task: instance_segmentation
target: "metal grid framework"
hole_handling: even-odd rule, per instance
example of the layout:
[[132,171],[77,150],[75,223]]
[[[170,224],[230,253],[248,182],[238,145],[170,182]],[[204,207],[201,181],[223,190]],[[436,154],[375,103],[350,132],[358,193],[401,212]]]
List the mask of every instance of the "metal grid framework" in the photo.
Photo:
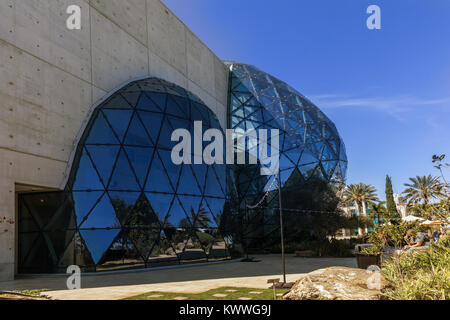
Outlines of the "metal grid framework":
[[183,128],[190,131],[193,138],[193,121],[202,121],[204,130],[211,128],[222,129],[216,117],[199,98],[182,88],[160,79],[152,78],[133,82],[118,91],[95,110],[78,145],[71,173],[65,192],[24,195],[20,197],[19,251],[21,272],[54,272],[74,263],[88,270],[118,269],[133,266],[148,266],[195,261],[224,259],[229,257],[228,246],[218,229],[226,200],[226,170],[224,165],[174,165],[171,159],[172,147],[177,143],[170,140],[173,130]]
[[[280,160],[281,180],[283,188],[298,186],[312,177],[319,177],[333,183],[344,183],[346,178],[347,160],[345,146],[335,126],[323,112],[305,97],[287,84],[251,65],[227,61],[226,63],[230,70],[229,107],[229,127],[246,131],[262,129],[280,129]],[[259,238],[255,243],[262,244],[267,240],[268,234],[277,232],[278,224],[278,201],[275,193],[271,194],[264,202],[264,206],[269,209],[260,210],[246,210],[245,207],[257,203],[263,194],[273,186],[277,187],[273,182],[274,177],[268,177],[259,175],[260,165],[234,165],[230,171],[229,189],[234,203],[241,211],[245,209],[246,215],[248,238]],[[268,141],[270,151],[271,140]],[[247,150],[248,154],[253,151]]]

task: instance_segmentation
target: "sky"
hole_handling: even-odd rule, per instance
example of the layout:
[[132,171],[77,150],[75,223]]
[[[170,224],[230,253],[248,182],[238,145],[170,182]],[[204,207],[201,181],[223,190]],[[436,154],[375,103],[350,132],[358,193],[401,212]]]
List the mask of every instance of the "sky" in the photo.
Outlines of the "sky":
[[[324,112],[335,124],[346,145],[349,164],[347,184],[363,182],[375,186],[381,199],[385,199],[384,192],[386,173],[392,176],[394,192],[401,193],[409,178],[419,175],[438,174],[431,161],[432,155],[445,153],[450,156],[450,0],[444,0],[267,0],[162,0],[219,58],[251,64],[286,82],[306,96]],[[378,5],[381,10],[381,30],[369,30],[365,24],[369,16],[366,12],[369,5]]]

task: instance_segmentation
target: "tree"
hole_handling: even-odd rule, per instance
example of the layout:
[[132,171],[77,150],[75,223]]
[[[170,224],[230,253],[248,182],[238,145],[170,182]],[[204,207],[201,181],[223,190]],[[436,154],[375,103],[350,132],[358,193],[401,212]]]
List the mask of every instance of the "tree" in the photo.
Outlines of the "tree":
[[378,201],[378,197],[377,196],[375,187],[362,183],[357,184],[353,184],[347,187],[343,194],[344,198],[344,202],[348,205],[356,204],[358,215],[362,215],[364,210],[362,209],[366,207],[366,203],[370,205]]
[[[366,214],[366,204],[371,205],[378,200],[375,187],[362,183],[357,184],[353,184],[347,187],[343,195],[345,204],[350,205],[355,204],[358,216],[362,216]],[[360,236],[364,233],[362,232],[361,226],[357,229]]]
[[377,203],[373,203],[370,205],[371,213],[372,218],[377,220],[380,224],[382,218],[388,218],[387,213],[388,212],[387,209],[384,204],[387,202],[381,201]]
[[386,197],[387,217],[390,219],[398,219],[400,218],[400,214],[398,212],[397,207],[395,203],[393,193],[392,182],[391,178],[388,174],[386,177],[386,182],[385,189]]
[[437,199],[438,197],[442,195],[442,188],[439,181],[437,177],[429,176],[417,176],[414,178],[410,178],[411,183],[407,184],[403,184],[407,187],[403,192],[406,198],[410,204],[416,204],[421,203],[426,205],[430,203],[433,199]]
[[[321,241],[328,241],[327,237],[335,235],[338,230],[344,228],[348,220],[343,211],[338,208],[340,200],[334,186],[326,181],[318,177],[312,177],[299,186],[283,188],[282,192],[283,210],[283,216],[285,228],[285,235],[286,243],[297,243],[314,240]],[[279,198],[276,190],[274,194],[275,199]],[[289,187],[289,182],[285,184]]]
[[207,210],[204,208],[200,208],[198,212],[196,214],[195,211],[191,206],[190,212],[194,223],[194,227],[197,228],[210,228],[210,225],[212,222]]

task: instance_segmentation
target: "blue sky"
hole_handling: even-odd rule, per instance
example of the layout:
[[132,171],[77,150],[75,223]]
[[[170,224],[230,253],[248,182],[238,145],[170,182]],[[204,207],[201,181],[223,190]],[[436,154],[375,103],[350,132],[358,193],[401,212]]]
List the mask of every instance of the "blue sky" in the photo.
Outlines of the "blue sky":
[[[450,153],[450,0],[370,0],[230,0],[222,1],[200,0],[163,0],[220,58],[252,64],[288,83],[309,98],[327,114],[336,125],[346,144],[349,161],[348,184],[362,182],[374,185],[378,190],[380,197],[384,199],[384,186],[386,173],[392,175],[395,193],[403,191],[403,184],[412,176],[438,173],[433,169],[431,158],[434,153]],[[373,3],[381,7],[382,30],[368,30],[366,26],[366,8]]]

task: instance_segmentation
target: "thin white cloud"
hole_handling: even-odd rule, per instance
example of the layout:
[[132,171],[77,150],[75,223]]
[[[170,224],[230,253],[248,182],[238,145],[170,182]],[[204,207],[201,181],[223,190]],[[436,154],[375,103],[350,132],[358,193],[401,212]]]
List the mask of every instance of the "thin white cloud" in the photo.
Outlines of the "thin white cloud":
[[411,96],[404,96],[380,98],[355,97],[337,94],[322,94],[320,95],[314,95],[309,97],[309,99],[323,109],[345,108],[346,107],[362,108],[373,109],[385,112],[397,118],[401,119],[401,114],[411,111],[420,107],[441,106],[450,104],[450,97],[445,98],[427,99]]

